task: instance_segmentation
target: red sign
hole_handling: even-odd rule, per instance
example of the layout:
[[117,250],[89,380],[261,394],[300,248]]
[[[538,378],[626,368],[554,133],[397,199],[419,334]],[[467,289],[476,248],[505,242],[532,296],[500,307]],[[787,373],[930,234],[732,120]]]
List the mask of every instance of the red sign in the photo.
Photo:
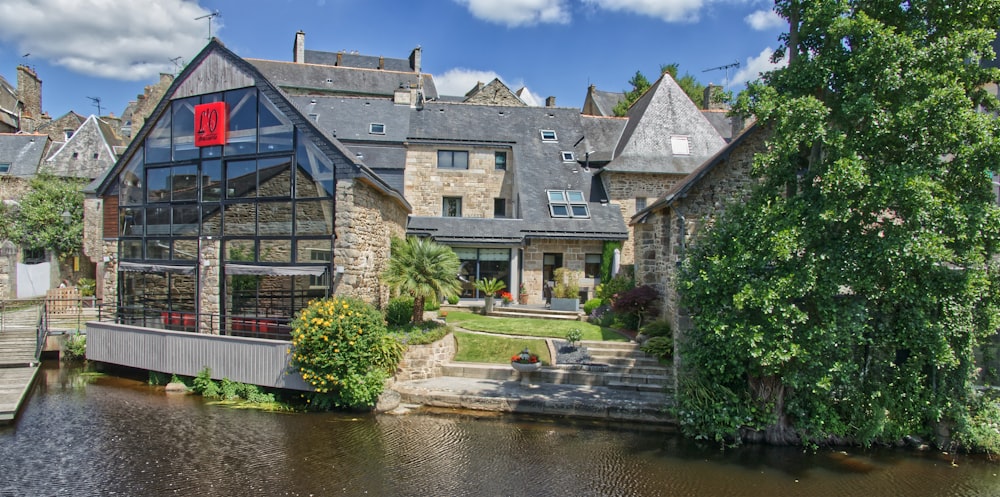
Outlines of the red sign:
[[227,109],[224,101],[195,105],[195,135],[194,140],[195,146],[199,147],[217,145],[224,145],[226,142],[227,120]]

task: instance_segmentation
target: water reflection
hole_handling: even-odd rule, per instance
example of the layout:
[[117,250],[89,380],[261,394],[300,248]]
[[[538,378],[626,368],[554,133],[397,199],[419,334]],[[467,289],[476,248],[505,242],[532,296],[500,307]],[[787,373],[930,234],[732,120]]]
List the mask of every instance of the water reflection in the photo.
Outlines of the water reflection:
[[0,427],[0,496],[73,495],[187,495],[210,496],[251,495],[493,496],[520,495],[579,496],[786,496],[1000,496],[1000,466],[971,457],[952,458],[895,451],[821,451],[815,454],[792,448],[750,447],[725,451],[684,440],[671,433],[586,423],[493,416],[415,414],[404,416],[264,413],[213,406],[194,396],[166,395],[162,389],[115,377],[88,378],[79,371],[48,363],[30,400],[15,425]]

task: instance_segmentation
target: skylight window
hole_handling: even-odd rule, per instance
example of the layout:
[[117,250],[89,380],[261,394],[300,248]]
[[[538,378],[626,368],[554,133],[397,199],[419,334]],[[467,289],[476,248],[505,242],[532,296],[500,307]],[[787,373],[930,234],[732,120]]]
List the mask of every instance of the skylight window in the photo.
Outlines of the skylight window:
[[549,130],[543,129],[539,131],[543,142],[553,142],[557,141],[557,135],[555,130]]
[[370,123],[369,134],[385,134],[385,125],[382,123]]
[[568,190],[548,190],[547,195],[549,204],[550,216],[560,218],[590,218],[589,209],[585,198],[582,191]]
[[561,153],[562,161],[565,162],[575,162],[575,156],[573,152],[571,151],[562,151]]
[[671,141],[672,153],[675,155],[690,155],[690,145],[688,136],[675,135],[671,137]]

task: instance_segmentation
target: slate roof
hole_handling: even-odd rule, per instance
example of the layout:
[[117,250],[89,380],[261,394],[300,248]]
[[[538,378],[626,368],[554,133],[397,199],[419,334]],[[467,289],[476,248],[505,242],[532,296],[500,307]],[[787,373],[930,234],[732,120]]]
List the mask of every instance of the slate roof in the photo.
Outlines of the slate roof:
[[81,124],[67,141],[59,146],[40,166],[39,170],[56,176],[92,179],[101,175],[105,171],[113,166],[117,158],[116,149],[124,145],[122,141],[107,122],[92,115]]
[[[304,49],[304,63],[365,69],[378,69],[394,71],[414,72],[408,59],[403,59],[364,55],[347,52],[330,52]],[[341,58],[338,65],[338,54]],[[380,68],[380,58],[382,66]]]
[[11,164],[9,171],[1,175],[13,176],[25,178],[35,176],[48,146],[48,136],[43,134],[14,134],[0,133],[0,162]]
[[[725,141],[711,124],[669,74],[665,73],[629,108],[628,121],[614,154],[614,159],[604,167],[605,171],[674,174],[688,174],[725,145]],[[690,155],[674,155],[670,137],[675,135],[688,136]]]
[[[296,108],[315,122],[317,126],[327,131],[332,135],[341,140],[402,143],[409,131],[409,106],[397,105],[389,98],[334,96],[292,96],[288,98]],[[371,134],[369,125],[373,123],[384,124],[384,134]]]
[[712,125],[723,139],[728,143],[733,137],[732,118],[728,116],[728,110],[701,110],[701,112]]
[[584,113],[588,115],[609,117],[614,115],[614,109],[620,101],[625,99],[624,93],[618,92],[611,92],[598,90],[592,86],[588,88],[587,98],[585,98]]
[[621,137],[627,122],[627,118],[621,117],[606,117],[582,115],[581,122],[585,133],[592,147],[593,152],[589,155],[592,165],[608,163],[612,158],[614,150]]
[[395,90],[401,87],[418,87],[418,83],[422,82],[425,99],[438,98],[432,75],[413,72],[355,68],[351,67],[251,59],[244,59],[254,66],[273,84],[281,88],[290,95],[313,94],[365,95],[374,96],[392,96]]

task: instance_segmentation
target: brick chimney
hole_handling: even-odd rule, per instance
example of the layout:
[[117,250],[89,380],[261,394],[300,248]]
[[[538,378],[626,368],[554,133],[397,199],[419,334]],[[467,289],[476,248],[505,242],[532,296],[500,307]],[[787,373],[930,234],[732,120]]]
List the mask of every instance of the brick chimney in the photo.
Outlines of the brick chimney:
[[17,66],[17,87],[18,97],[24,106],[24,114],[38,120],[42,115],[42,82],[38,77],[34,70],[24,65]]
[[554,96],[547,96],[545,100],[545,107],[555,107],[556,105],[556,97]]
[[421,72],[421,65],[422,49],[419,45],[411,52],[409,59],[410,66],[413,71],[419,73]]
[[296,32],[293,45],[293,63],[305,63],[305,58],[304,54],[305,50],[305,32],[300,30]]
[[722,87],[711,83],[710,82],[704,90],[703,109],[708,110],[726,110],[727,106],[725,102],[719,102],[715,101],[716,96],[722,92]]

